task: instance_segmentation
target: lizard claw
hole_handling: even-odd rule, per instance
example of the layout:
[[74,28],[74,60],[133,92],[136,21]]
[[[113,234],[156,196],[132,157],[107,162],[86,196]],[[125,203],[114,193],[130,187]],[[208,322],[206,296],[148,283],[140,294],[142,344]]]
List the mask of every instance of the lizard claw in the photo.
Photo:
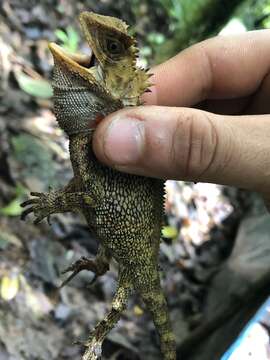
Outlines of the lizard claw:
[[31,213],[35,214],[36,219],[34,220],[34,224],[38,224],[40,222],[45,218],[47,218],[49,225],[50,223],[50,217],[51,209],[50,204],[48,201],[48,193],[32,192],[29,194],[34,197],[32,198],[27,200],[20,204],[21,207],[28,207],[22,212],[21,216],[21,220],[25,220],[27,216]]
[[[29,214],[34,211],[34,208],[32,207],[30,207],[28,208],[22,212],[20,218],[22,219],[20,220],[25,220],[28,214]],[[21,206],[22,207],[26,206],[26,202],[24,203],[22,203]]]
[[86,270],[91,271],[95,273],[95,277],[94,278],[91,282],[95,281],[98,276],[98,270],[97,265],[95,261],[82,256],[81,258],[73,263],[68,267],[61,272],[63,274],[72,271],[71,275],[65,280],[63,282],[60,286],[60,288],[62,288],[74,278],[77,274],[83,270]]
[[63,271],[60,273],[64,274],[68,272],[72,271],[71,275],[65,280],[63,282],[60,286],[60,288],[62,288],[69,282],[80,272],[83,270],[87,270],[92,272],[95,274],[89,285],[91,285],[96,281],[98,277],[104,274],[109,268],[109,264],[107,263],[101,262],[98,258],[92,259],[82,256],[81,258],[73,263]]

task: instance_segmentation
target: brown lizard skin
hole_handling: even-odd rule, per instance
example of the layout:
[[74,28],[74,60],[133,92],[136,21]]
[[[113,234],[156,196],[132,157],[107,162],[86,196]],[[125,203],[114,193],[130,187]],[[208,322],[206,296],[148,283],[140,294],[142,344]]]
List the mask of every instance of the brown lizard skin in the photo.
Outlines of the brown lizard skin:
[[66,271],[72,271],[65,284],[80,271],[84,269],[91,270],[99,277],[109,269],[109,262],[112,256],[117,262],[119,266],[118,288],[114,297],[111,310],[103,320],[99,322],[91,333],[87,342],[83,360],[93,360],[100,357],[102,343],[107,333],[114,327],[126,306],[130,293],[134,290],[140,295],[151,314],[160,338],[162,356],[166,360],[176,360],[175,340],[172,332],[165,298],[161,287],[158,266],[158,258],[163,211],[164,184],[162,180],[121,173],[100,163],[95,156],[91,144],[93,132],[98,121],[108,114],[125,106],[140,105],[140,97],[150,85],[148,73],[135,65],[138,51],[135,40],[127,33],[127,25],[121,20],[84,11],[79,18],[86,39],[92,51],[92,56],[65,53],[63,49],[55,44],[49,44],[54,58],[54,72],[53,81],[55,114],[59,125],[69,137],[70,145],[70,155],[74,177],[64,189],[42,193],[30,193],[33,197],[22,204],[26,208],[22,214],[23,220],[31,211],[36,216],[35,224],[56,212],[77,211],[83,213],[89,226],[100,242],[98,253],[95,259],[82,258],[70,266]]

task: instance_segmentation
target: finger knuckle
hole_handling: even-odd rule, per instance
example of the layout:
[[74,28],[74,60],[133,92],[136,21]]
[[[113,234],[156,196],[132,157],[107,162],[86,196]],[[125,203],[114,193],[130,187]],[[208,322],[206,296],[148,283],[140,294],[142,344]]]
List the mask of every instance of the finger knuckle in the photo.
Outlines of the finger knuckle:
[[202,42],[195,45],[194,48],[197,52],[198,59],[200,59],[199,63],[198,64],[198,75],[201,81],[200,86],[200,94],[199,98],[203,100],[207,98],[212,90],[214,81],[214,72],[215,74],[213,61],[209,53],[208,48],[209,41],[205,41],[207,42]]
[[186,111],[182,111],[177,120],[177,124],[172,145],[171,155],[174,163],[180,170],[183,179],[193,179],[200,180],[207,171],[212,165],[214,161],[217,147],[218,145],[218,133],[214,123],[210,118],[206,112],[192,109],[188,109]]

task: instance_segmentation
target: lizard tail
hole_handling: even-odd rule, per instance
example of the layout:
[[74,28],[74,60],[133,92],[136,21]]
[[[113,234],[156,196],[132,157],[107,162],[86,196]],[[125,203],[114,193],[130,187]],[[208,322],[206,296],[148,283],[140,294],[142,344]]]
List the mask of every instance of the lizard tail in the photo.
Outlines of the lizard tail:
[[163,291],[160,285],[160,281],[158,278],[158,281],[145,289],[144,290],[140,289],[139,291],[140,295],[152,317],[160,338],[160,345],[162,354],[164,360],[176,360],[176,346],[175,337],[173,333],[168,311],[166,299],[163,293]]

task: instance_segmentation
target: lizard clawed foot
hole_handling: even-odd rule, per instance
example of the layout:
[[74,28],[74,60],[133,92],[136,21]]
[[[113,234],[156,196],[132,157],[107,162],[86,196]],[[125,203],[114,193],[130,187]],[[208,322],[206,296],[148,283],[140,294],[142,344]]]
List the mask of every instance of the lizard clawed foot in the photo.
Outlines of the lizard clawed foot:
[[50,193],[31,192],[30,195],[34,197],[20,204],[21,207],[28,207],[22,212],[21,216],[21,220],[25,220],[27,216],[31,213],[35,214],[36,219],[34,220],[34,224],[38,224],[40,222],[45,218],[47,218],[47,220],[50,226],[50,215],[52,211],[50,210],[52,210],[48,201],[48,197]]
[[109,268],[109,265],[106,263],[100,262],[96,259],[90,259],[83,256],[78,260],[73,263],[67,268],[63,271],[62,270],[62,274],[72,271],[71,275],[61,284],[60,288],[64,287],[64,286],[72,280],[77,274],[83,270],[85,270],[92,271],[95,275],[93,279],[90,284],[93,284],[99,276],[103,275]]

